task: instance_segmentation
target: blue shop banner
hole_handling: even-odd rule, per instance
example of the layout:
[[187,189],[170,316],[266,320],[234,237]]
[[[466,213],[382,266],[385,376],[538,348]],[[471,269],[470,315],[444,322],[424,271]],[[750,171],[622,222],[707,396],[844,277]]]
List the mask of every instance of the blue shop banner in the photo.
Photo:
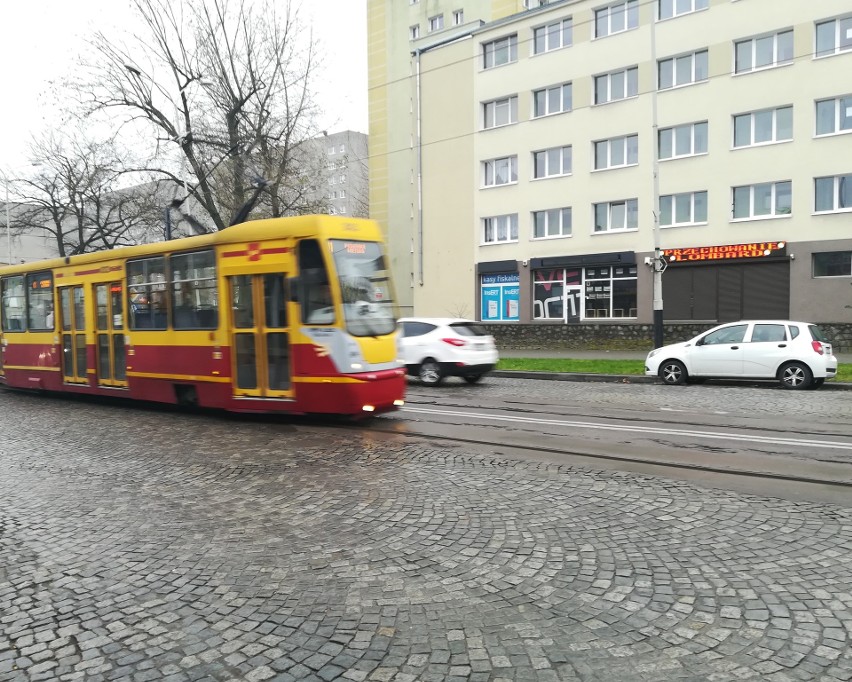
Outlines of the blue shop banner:
[[495,274],[481,276],[481,318],[482,322],[519,321],[519,305],[520,297],[519,274]]

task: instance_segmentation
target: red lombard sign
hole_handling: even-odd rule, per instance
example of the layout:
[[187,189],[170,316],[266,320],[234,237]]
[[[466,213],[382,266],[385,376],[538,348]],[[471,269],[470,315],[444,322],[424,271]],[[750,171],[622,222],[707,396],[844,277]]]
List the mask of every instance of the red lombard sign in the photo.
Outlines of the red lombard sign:
[[750,258],[764,258],[772,256],[783,256],[786,245],[785,241],[777,242],[763,242],[742,244],[668,249],[663,250],[663,256],[669,263],[679,263]]

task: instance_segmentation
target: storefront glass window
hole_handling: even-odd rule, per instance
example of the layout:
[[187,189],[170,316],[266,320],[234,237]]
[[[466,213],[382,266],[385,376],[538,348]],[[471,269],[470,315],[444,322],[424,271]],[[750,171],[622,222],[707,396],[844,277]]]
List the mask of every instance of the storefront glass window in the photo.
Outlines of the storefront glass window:
[[519,275],[515,273],[482,275],[480,283],[481,287],[481,321],[486,322],[509,321],[517,321],[519,317]]
[[637,311],[637,269],[635,265],[603,266],[585,269],[585,312],[587,318],[611,318],[636,317]]

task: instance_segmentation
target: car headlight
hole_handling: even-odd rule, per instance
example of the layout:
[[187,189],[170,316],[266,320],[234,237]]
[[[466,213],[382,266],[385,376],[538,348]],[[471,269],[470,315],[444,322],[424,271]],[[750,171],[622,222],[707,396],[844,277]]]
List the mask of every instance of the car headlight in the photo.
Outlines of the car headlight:
[[650,352],[647,357],[649,359],[653,357],[659,353],[661,349],[657,348],[659,349],[655,349]]

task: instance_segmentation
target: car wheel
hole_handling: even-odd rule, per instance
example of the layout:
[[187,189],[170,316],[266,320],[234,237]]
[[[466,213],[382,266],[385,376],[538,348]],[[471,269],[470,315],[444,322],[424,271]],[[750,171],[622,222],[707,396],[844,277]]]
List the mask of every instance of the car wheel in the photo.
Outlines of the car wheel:
[[469,384],[476,384],[481,380],[483,375],[480,374],[476,375],[467,375],[463,377],[465,381]]
[[806,389],[813,383],[813,376],[811,370],[804,364],[796,362],[792,362],[783,366],[779,371],[778,377],[785,389],[798,390]]
[[443,377],[439,363],[432,358],[428,358],[419,365],[418,376],[421,383],[425,385],[439,385],[443,379]]
[[685,383],[688,375],[684,364],[676,360],[668,360],[661,364],[659,371],[659,376],[665,384],[672,385],[681,385]]

